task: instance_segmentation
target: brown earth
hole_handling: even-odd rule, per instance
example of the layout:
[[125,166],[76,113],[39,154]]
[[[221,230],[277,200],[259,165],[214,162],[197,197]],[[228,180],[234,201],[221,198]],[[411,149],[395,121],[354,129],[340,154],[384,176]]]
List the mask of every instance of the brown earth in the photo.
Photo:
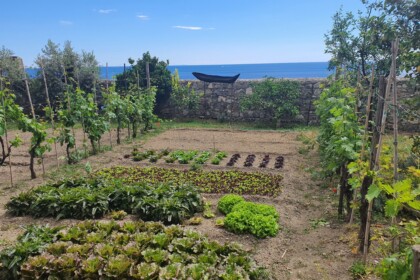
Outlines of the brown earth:
[[[215,219],[204,219],[200,226],[189,226],[221,242],[238,242],[251,252],[258,263],[267,267],[276,279],[351,279],[348,269],[357,257],[352,253],[350,241],[354,235],[354,230],[344,226],[336,219],[336,195],[329,189],[322,189],[319,182],[312,178],[309,170],[316,169],[318,165],[316,151],[303,155],[298,152],[303,144],[295,138],[302,133],[315,138],[315,132],[234,131],[226,130],[192,129],[172,129],[146,140],[117,146],[111,151],[90,157],[81,163],[89,162],[94,170],[115,165],[145,166],[156,165],[148,162],[134,162],[129,158],[124,158],[134,147],[145,150],[150,149],[219,150],[227,152],[229,156],[235,153],[241,154],[241,159],[233,168],[246,171],[279,172],[284,178],[284,189],[279,197],[246,196],[247,199],[274,205],[279,210],[281,230],[276,237],[259,240],[250,235],[235,235],[215,226]],[[0,166],[0,186],[2,194],[0,200],[0,248],[14,241],[19,233],[23,231],[22,226],[34,223],[55,225],[72,224],[78,222],[74,220],[36,219],[28,217],[12,217],[6,214],[4,206],[13,195],[49,180],[58,180],[57,173],[49,172],[56,168],[54,150],[47,155],[44,162],[47,172],[46,179],[29,180],[29,166],[13,165],[14,178],[17,183],[10,189],[9,172],[8,166]],[[27,146],[15,150],[12,162],[29,162],[29,158],[25,153]],[[248,154],[255,154],[257,158],[252,168],[243,167],[243,162]],[[285,156],[284,167],[280,169],[273,169],[274,158],[279,155]],[[268,168],[262,169],[256,167],[265,154],[269,154],[271,159]],[[205,198],[212,203],[216,213],[216,204],[221,195],[205,194]],[[225,166],[229,157],[218,166],[204,164],[204,169],[232,169]],[[163,163],[161,159],[157,165],[164,167],[189,168],[184,165]],[[38,174],[42,175],[42,168],[38,164],[37,169]],[[64,149],[59,149],[59,156],[64,156]],[[79,174],[85,174],[82,163]],[[103,140],[104,143],[109,145],[109,140]],[[79,141],[83,135],[78,132]],[[22,137],[28,142],[28,135]]]

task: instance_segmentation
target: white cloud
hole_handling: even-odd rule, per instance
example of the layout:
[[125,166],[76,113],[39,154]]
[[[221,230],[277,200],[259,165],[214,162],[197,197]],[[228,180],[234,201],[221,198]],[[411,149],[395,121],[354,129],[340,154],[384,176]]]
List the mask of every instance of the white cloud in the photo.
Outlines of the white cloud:
[[204,29],[202,27],[190,26],[173,26],[173,28],[181,29],[192,30],[200,30]]
[[59,24],[63,26],[68,26],[73,25],[73,22],[66,20],[61,20],[60,19]]
[[141,20],[149,20],[149,16],[145,15],[137,15],[137,19],[138,18]]
[[108,14],[113,12],[117,12],[116,11],[115,9],[100,9],[99,8],[98,13],[104,14]]

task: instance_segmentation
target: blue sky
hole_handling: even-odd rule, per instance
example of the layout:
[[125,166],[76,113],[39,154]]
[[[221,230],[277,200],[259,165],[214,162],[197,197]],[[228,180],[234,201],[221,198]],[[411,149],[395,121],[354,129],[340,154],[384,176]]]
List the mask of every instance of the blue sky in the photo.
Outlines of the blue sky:
[[130,57],[137,58],[147,51],[163,60],[169,59],[171,65],[266,63],[291,62],[312,62],[327,61],[330,57],[324,53],[324,35],[332,26],[332,16],[342,5],[345,11],[355,11],[363,7],[359,0],[255,0],[251,1],[239,0],[124,0],[78,0],[68,1],[46,0],[37,1],[21,0],[1,0],[0,19],[0,47],[4,46],[23,58],[26,66],[31,66],[34,60],[49,39],[62,46],[65,40],[70,40],[76,51],[93,51],[101,65],[122,65]]

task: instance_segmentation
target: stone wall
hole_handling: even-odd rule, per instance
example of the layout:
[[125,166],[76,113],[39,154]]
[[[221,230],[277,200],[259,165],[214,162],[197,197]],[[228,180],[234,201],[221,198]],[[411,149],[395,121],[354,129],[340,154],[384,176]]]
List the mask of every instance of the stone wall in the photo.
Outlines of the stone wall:
[[[262,122],[273,121],[273,117],[261,111],[241,111],[239,103],[240,99],[245,95],[252,94],[252,90],[251,83],[259,82],[261,80],[237,80],[234,84],[208,83],[196,80],[191,81],[181,81],[182,85],[191,82],[193,90],[203,93],[199,106],[199,109],[193,112],[187,110],[181,111],[174,107],[168,102],[160,108],[160,116],[166,118],[192,118],[211,119],[225,121],[245,121]],[[300,114],[297,119],[291,120],[282,120],[282,122],[290,122],[304,124],[316,124],[318,121],[315,112],[313,101],[317,99],[321,92],[321,85],[326,83],[327,79],[290,79],[301,83],[301,95],[299,103],[300,109]],[[401,80],[397,82],[398,88],[398,94],[401,102],[406,99],[420,94],[419,90],[412,86],[405,80]]]

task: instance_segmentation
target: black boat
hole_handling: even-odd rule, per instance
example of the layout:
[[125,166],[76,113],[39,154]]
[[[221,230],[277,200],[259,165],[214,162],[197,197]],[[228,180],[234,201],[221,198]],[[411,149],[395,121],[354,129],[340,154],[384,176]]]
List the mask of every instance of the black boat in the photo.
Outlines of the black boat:
[[234,76],[225,76],[209,75],[201,73],[196,72],[192,72],[192,73],[197,79],[202,81],[206,82],[229,83],[233,83],[237,80],[240,75],[241,74],[238,74]]

